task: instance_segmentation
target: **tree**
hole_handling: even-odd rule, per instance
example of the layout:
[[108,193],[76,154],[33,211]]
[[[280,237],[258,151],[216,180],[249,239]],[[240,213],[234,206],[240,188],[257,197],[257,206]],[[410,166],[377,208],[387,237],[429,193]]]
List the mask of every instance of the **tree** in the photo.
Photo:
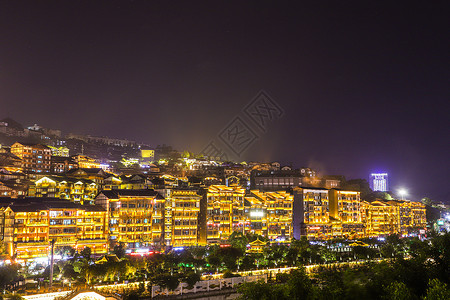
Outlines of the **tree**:
[[442,282],[437,279],[434,279],[429,281],[429,288],[428,288],[426,296],[425,295],[424,300],[446,300],[450,299],[450,290],[446,284]]
[[113,249],[113,253],[120,259],[124,257],[125,255],[125,247],[124,243],[120,242],[119,244],[115,245]]
[[182,277],[182,282],[184,282],[188,284],[188,288],[191,289],[192,289],[197,282],[201,280],[201,276],[197,273],[193,272],[190,272],[186,274]]
[[233,247],[238,248],[243,252],[245,252],[246,251],[248,242],[249,242],[247,238],[244,234],[240,232],[234,231],[229,237],[228,239],[228,243],[232,245]]
[[237,262],[239,258],[243,255],[243,251],[241,249],[237,248],[230,246],[232,247],[228,247],[220,248],[218,250],[218,254],[221,260],[224,264],[228,270],[232,271],[236,270],[237,266]]
[[169,290],[174,290],[178,287],[179,283],[179,279],[178,276],[174,276],[167,273],[163,273],[156,276],[155,281],[155,283],[161,287],[162,288],[166,288]]
[[55,252],[60,255],[64,258],[65,257],[72,257],[74,256],[76,251],[73,247],[69,246],[65,246],[57,248]]
[[16,264],[12,264],[10,265],[5,265],[0,267],[0,288],[2,289],[6,289],[6,287],[14,282],[18,279],[18,270],[20,269],[20,265]]
[[91,255],[92,251],[90,247],[85,247],[80,253],[81,256],[86,259],[89,260],[91,259]]
[[239,299],[244,300],[284,300],[290,299],[288,295],[288,291],[285,285],[272,285],[262,282],[249,282],[243,284],[238,287],[238,291],[240,295]]
[[287,283],[289,291],[288,292],[289,297],[293,299],[300,299],[305,300],[314,299],[316,295],[316,290],[312,283],[311,279],[307,275],[304,267],[291,271],[291,276]]
[[416,298],[407,287],[403,282],[398,282],[396,281],[384,288],[386,294],[385,295],[384,299],[389,300],[410,300]]

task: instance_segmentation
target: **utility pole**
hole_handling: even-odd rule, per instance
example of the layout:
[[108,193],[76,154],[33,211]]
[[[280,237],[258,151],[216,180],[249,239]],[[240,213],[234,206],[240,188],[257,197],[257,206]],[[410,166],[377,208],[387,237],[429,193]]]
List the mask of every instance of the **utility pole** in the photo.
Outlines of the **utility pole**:
[[54,255],[54,251],[55,239],[52,239],[50,243],[51,243],[51,252],[50,269],[49,287],[50,290],[52,288],[53,278],[53,273]]

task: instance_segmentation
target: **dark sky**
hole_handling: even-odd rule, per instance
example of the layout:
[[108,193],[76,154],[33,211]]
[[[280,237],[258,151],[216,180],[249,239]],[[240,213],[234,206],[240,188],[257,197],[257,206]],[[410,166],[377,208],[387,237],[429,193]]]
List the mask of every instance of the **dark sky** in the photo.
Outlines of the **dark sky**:
[[199,151],[219,134],[235,116],[242,116],[244,108],[260,90],[265,90],[284,111],[283,116],[267,125],[265,133],[253,128],[259,137],[241,156],[242,160],[273,160],[318,168],[323,174],[342,174],[349,178],[366,178],[371,171],[386,171],[390,173],[392,189],[407,187],[415,200],[426,195],[442,201],[449,199],[449,104],[450,88],[449,1],[417,1],[397,3],[377,1],[302,1],[298,3],[278,1],[157,1],[2,1],[0,5],[0,118],[9,116],[27,126],[35,123],[68,132],[133,139],[155,145],[165,143],[182,150]]

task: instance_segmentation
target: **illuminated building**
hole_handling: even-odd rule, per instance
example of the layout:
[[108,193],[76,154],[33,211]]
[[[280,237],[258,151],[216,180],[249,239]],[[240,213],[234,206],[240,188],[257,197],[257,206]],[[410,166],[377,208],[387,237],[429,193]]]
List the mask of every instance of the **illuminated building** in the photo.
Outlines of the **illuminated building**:
[[68,200],[79,203],[84,204],[92,203],[99,190],[99,185],[91,180],[57,176],[45,176],[29,185],[28,195],[32,197],[53,197]]
[[410,234],[415,231],[426,228],[426,208],[424,204],[417,202],[410,201],[406,200],[402,200],[398,201],[390,201],[390,203],[396,203],[399,207],[399,220],[400,232],[406,235]]
[[370,188],[374,191],[382,191],[384,192],[389,191],[388,178],[388,174],[386,173],[372,173],[370,176],[370,181],[369,179],[370,184]]
[[25,200],[3,199],[0,203],[0,222],[2,239],[6,246],[8,254],[19,259],[31,259],[41,257],[47,258],[49,254],[49,242],[54,239],[56,248],[66,246],[73,247],[79,251],[86,247],[90,247],[93,254],[103,254],[108,252],[106,213],[104,209],[98,206],[84,206],[64,200],[52,198],[26,198]]
[[263,253],[264,247],[266,247],[267,243],[262,241],[258,239],[257,239],[254,241],[249,243],[249,249],[246,251],[249,253]]
[[263,171],[253,170],[251,173],[251,178],[250,180],[252,189],[269,190],[280,190],[284,189],[297,187],[301,185],[302,180],[302,176],[300,172],[296,170],[287,170],[267,171]]
[[147,176],[140,174],[134,174],[132,175],[124,175],[120,176],[121,183],[120,184],[120,189],[144,189],[148,188],[151,184],[151,182],[147,177]]
[[172,190],[166,199],[165,206],[165,226],[164,235],[165,243],[168,247],[170,245],[174,247],[198,245],[198,221],[200,209],[200,204],[202,197],[196,190]]
[[399,206],[389,201],[376,200],[372,202],[362,201],[361,206],[364,211],[363,213],[365,226],[366,230],[365,235],[368,237],[375,237],[383,235],[387,235],[397,233],[399,233]]
[[51,159],[51,172],[56,174],[68,172],[69,170],[78,168],[78,164],[73,160],[73,158],[61,156],[52,156]]
[[319,188],[302,188],[298,187],[293,190],[294,194],[293,221],[293,233],[295,239],[300,239],[301,236],[306,236],[310,239],[329,239],[332,235],[332,225],[330,222],[329,199],[329,193],[327,189]]
[[10,197],[15,198],[23,196],[25,196],[27,191],[27,183],[21,182],[20,183],[15,180],[6,180],[0,179],[0,197]]
[[336,175],[324,175],[326,176],[322,176],[321,179],[322,181],[321,186],[327,188],[327,189],[338,188],[340,187],[342,182],[345,182],[345,180],[344,176]]
[[74,155],[76,156],[71,156],[78,165],[78,168],[83,169],[91,168],[98,169],[100,168],[100,163],[98,162],[94,159],[84,155]]
[[252,190],[249,194],[245,196],[245,231],[258,234],[267,237],[272,242],[287,242],[291,240],[293,234],[292,229],[293,201],[293,196],[285,191],[269,192],[261,192],[257,190]]
[[245,189],[238,187],[229,187],[222,185],[212,185],[208,187],[207,194],[207,233],[206,235],[207,243],[218,243],[222,240],[226,240],[232,232],[236,231],[244,233],[244,224],[245,220],[244,211],[244,203]]
[[361,207],[360,192],[352,191],[347,191],[336,189],[331,189],[329,192],[329,212],[330,220],[333,224],[332,237],[348,237],[353,238],[357,237],[359,238],[364,236],[364,228],[361,217]]
[[71,169],[64,174],[69,177],[92,180],[94,182],[100,185],[101,186],[103,186],[105,178],[109,177],[108,176],[108,175],[103,169],[99,168],[80,168],[76,169]]
[[20,158],[13,154],[9,152],[7,152],[5,148],[0,148],[0,150],[4,150],[2,151],[0,151],[0,167],[6,167],[21,168],[22,164],[22,160]]
[[69,148],[63,146],[59,147],[47,146],[51,149],[52,153],[52,156],[65,157],[69,157]]
[[21,143],[15,142],[11,147],[11,153],[19,157],[22,161],[22,167],[24,171],[39,173],[46,173],[50,172],[51,162],[51,150],[47,146],[39,144],[33,144]]
[[105,190],[100,192],[95,200],[95,204],[100,205],[106,209],[108,214],[109,230],[109,238],[112,245],[121,242],[125,243],[130,248],[136,248],[142,246],[160,246],[164,244],[164,209],[165,199],[157,192],[150,189],[144,190]]
[[148,166],[153,160],[154,162],[155,156],[155,151],[151,149],[141,149],[141,161],[142,165]]

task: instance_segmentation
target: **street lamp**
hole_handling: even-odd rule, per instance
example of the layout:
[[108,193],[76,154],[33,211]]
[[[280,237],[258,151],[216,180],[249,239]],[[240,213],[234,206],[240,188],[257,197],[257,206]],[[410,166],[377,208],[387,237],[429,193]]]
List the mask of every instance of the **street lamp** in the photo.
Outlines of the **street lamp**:
[[405,200],[405,197],[408,195],[408,191],[406,189],[402,188],[398,190],[398,194],[399,194],[401,200]]

